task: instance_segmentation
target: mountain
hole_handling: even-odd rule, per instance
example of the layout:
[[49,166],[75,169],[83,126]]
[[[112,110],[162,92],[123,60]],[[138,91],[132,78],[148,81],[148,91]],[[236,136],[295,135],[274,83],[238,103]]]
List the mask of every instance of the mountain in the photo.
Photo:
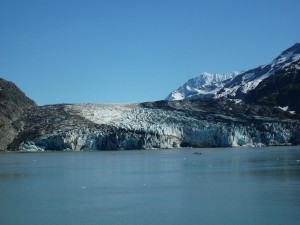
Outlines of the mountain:
[[38,106],[19,89],[13,83],[0,79],[0,141],[2,149],[33,151],[56,150],[61,151],[102,150],[145,149],[190,147],[224,147],[241,146],[246,147],[284,145],[300,145],[300,49],[300,45],[296,44],[285,51],[270,63],[242,73],[235,72],[230,74],[215,74],[203,73],[199,77],[191,79],[179,89],[171,93],[168,99],[178,101],[164,101],[129,104],[62,104]]
[[10,144],[13,140],[22,126],[23,122],[20,119],[26,111],[28,109],[32,107],[36,106],[35,102],[27,97],[14,83],[5,80],[0,77],[0,150],[6,149],[8,144]]
[[239,74],[234,73],[234,75],[229,76],[223,75],[223,77],[216,80],[212,79],[206,79],[207,82],[198,82],[199,79],[203,81],[203,74],[198,77],[192,79],[185,83],[185,84],[174,91],[165,99],[170,100],[191,99],[200,98],[227,98],[232,99],[243,100],[248,92],[256,88],[261,81],[292,64],[294,62],[300,59],[300,44],[296,42],[296,44],[284,51],[270,63],[258,67]]
[[207,98],[215,96],[217,92],[223,88],[227,81],[229,81],[238,75],[241,72],[236,72],[225,74],[212,74],[205,72],[196,77],[189,80],[182,86],[170,93],[166,99],[171,101],[176,100],[182,100],[188,98],[188,99],[203,98]]

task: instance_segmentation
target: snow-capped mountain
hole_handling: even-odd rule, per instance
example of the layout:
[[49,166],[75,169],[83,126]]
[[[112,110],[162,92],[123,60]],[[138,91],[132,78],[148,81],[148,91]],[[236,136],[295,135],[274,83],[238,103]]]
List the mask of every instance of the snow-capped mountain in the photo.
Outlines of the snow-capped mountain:
[[[238,73],[236,72],[229,75],[224,75],[220,74],[216,75],[211,74],[209,75],[206,73],[202,74],[198,77],[191,79],[182,86],[172,92],[166,99],[169,100],[180,100],[184,99],[205,98],[220,98],[243,99],[248,92],[256,88],[261,81],[270,76],[274,74],[278,71],[285,68],[294,62],[300,59],[300,43],[296,43],[296,44],[284,51],[270,63],[258,67],[247,71],[242,73]],[[217,79],[213,79],[213,77],[218,77]]]
[[223,88],[226,83],[227,82],[231,80],[235,77],[241,73],[236,71],[236,72],[229,73],[225,74],[213,74],[205,72],[196,77],[189,80],[182,86],[175,90],[171,93],[169,95],[166,99],[169,100],[180,100],[188,98],[205,98],[215,96],[217,92]]

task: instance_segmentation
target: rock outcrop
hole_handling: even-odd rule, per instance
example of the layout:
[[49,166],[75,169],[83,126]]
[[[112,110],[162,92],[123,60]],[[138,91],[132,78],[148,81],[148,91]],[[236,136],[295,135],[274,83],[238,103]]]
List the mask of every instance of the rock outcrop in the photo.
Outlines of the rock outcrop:
[[27,109],[37,105],[30,99],[13,83],[0,78],[0,150],[6,150],[9,143],[10,144],[14,139],[23,125],[23,121],[19,119]]

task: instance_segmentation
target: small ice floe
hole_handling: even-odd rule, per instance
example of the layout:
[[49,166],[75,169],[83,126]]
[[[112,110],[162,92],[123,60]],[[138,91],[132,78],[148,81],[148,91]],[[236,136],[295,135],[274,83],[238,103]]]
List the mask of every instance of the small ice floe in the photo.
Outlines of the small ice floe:
[[85,186],[80,187],[83,189],[84,189],[88,188]]
[[201,155],[203,153],[199,152],[194,152],[193,155]]

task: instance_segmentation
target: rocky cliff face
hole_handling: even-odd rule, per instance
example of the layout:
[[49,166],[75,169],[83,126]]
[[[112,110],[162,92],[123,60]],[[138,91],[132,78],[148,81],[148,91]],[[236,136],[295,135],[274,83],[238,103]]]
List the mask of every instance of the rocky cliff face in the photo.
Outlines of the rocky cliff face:
[[0,150],[3,150],[7,148],[8,144],[10,144],[13,140],[22,126],[24,122],[20,118],[27,109],[36,105],[33,101],[28,98],[14,83],[5,80],[0,77]]
[[256,146],[277,145],[300,144],[300,124],[297,116],[275,108],[237,104],[231,101],[225,102],[215,100],[193,100],[189,101],[183,101],[169,102],[165,101],[148,103],[123,105],[105,104],[54,105],[33,108],[29,110],[24,118],[25,124],[18,136],[10,146],[11,149],[20,150],[100,150],[170,148],[185,147],[203,147]]
[[300,59],[299,59],[283,69],[276,72],[276,73],[265,79],[253,90],[248,93],[245,97],[245,101],[248,103],[252,103],[256,104],[280,107],[291,112],[300,113]]

